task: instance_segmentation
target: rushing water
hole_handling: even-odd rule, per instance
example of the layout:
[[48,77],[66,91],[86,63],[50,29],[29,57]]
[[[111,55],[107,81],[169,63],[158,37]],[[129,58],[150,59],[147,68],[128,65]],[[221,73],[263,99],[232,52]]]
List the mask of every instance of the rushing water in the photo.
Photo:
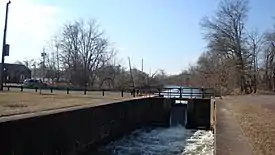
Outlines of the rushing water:
[[[183,126],[176,124],[185,124],[186,119],[179,118],[186,112],[181,113],[177,113],[181,111],[176,110],[174,114],[171,115],[170,122],[172,126],[168,128],[160,128],[162,127],[154,128],[148,128],[140,129],[136,130],[129,135],[110,143],[109,144],[98,149],[96,153],[91,153],[91,155],[213,155],[214,149],[214,137],[211,131],[199,130],[188,130]],[[200,93],[200,89],[189,90],[191,89],[183,89],[182,92],[185,93],[186,97],[191,97],[191,92],[192,93]],[[178,92],[179,86],[168,86],[176,89],[169,90],[169,92]],[[163,95],[166,97],[179,97],[179,94],[175,94],[173,95],[168,93]],[[176,103],[187,104],[186,102],[180,101]],[[192,97],[200,97],[199,95],[195,96],[193,95]]]
[[211,131],[197,130],[187,130],[182,126],[174,126],[176,127],[164,128],[152,128],[140,129],[135,131],[131,134],[100,148],[96,153],[92,153],[92,155],[213,155],[214,146],[213,144],[214,140],[213,135]]

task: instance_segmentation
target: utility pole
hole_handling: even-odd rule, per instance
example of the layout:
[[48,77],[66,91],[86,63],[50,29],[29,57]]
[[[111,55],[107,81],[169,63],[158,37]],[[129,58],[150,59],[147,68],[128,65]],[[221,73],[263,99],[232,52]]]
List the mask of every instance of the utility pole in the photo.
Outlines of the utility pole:
[[6,43],[6,37],[7,27],[8,15],[8,11],[9,5],[11,2],[9,1],[6,5],[6,9],[5,24],[4,28],[3,41],[2,55],[2,59],[1,64],[2,62],[1,69],[1,77],[0,90],[3,91],[4,75],[4,69],[5,69],[4,65],[5,61],[4,63],[5,60],[4,57],[7,56],[8,56],[8,49],[9,51],[8,47],[9,47]]
[[190,86],[189,81],[189,77],[186,77],[186,86],[189,87]]
[[142,67],[141,70],[143,74],[143,57],[142,59]]
[[142,85],[147,85],[147,77],[145,73],[144,72],[144,68],[143,57],[142,59],[142,64],[141,68],[142,74],[142,82],[143,80]]
[[112,52],[113,64],[114,68],[116,64],[114,63],[116,63],[115,60],[115,54],[113,50]]
[[42,64],[43,66],[42,65],[43,75],[43,82],[45,82],[45,61],[46,55],[44,47],[43,49],[43,53],[42,51],[41,56],[43,60]]
[[34,74],[33,72],[33,78],[36,79],[36,63],[34,62],[32,66],[33,66],[33,70]]
[[131,65],[130,61],[130,57],[128,57],[129,63],[130,73],[132,85],[133,89],[135,88],[134,79],[133,78]]
[[60,70],[59,57],[59,45],[56,45],[56,49],[57,63],[57,81],[55,82],[59,82],[60,76]]

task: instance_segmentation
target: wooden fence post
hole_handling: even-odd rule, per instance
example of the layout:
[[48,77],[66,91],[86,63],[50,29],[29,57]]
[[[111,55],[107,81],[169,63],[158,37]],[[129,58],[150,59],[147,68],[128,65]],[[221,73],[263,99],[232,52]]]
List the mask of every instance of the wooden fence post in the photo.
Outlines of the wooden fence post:
[[161,92],[159,88],[158,90],[159,98],[161,96]]

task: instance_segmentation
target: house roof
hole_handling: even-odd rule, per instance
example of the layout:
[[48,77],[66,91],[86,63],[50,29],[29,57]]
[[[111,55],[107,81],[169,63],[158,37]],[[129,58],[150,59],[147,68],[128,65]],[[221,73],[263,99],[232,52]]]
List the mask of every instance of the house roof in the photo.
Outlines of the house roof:
[[[27,67],[26,66],[21,64],[17,64],[5,63],[5,66],[4,66],[6,70],[11,71],[19,71],[17,70],[22,71],[29,73],[31,73],[31,70]],[[2,65],[2,63],[0,63],[0,68]]]

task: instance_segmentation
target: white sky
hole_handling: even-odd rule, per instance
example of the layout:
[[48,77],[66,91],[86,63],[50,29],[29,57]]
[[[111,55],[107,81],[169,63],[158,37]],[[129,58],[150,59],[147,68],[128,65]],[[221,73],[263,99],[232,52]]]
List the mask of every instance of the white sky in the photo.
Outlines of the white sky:
[[[60,12],[57,8],[53,6],[49,6],[38,4],[31,0],[13,0],[9,6],[9,12],[7,34],[7,43],[10,44],[10,56],[5,58],[5,62],[14,62],[17,60],[21,61],[25,59],[39,58],[44,46],[47,43],[57,30],[59,25],[58,20],[60,16]],[[0,0],[0,37],[1,53],[2,51],[3,33],[6,4],[9,0]]]

